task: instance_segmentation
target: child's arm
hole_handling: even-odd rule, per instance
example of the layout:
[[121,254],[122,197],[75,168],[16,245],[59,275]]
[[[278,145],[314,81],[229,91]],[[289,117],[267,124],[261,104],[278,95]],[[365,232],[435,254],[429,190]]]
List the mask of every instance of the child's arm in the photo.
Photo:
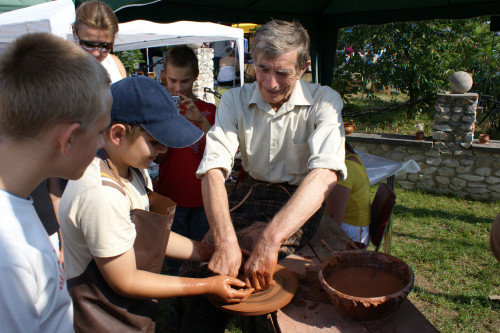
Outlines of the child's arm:
[[121,255],[109,258],[104,258],[94,257],[98,267],[109,286],[117,293],[128,297],[147,298],[164,298],[194,295],[214,295],[229,303],[239,302],[246,298],[253,292],[253,288],[237,290],[231,287],[242,288],[246,286],[244,282],[234,278],[225,276],[218,276],[200,279],[186,278],[157,274],[141,270],[137,270],[136,265],[134,249],[132,248]]
[[209,244],[195,241],[171,231],[169,238],[167,246],[165,255],[170,258],[179,260],[202,261],[209,261],[214,251],[213,246]]

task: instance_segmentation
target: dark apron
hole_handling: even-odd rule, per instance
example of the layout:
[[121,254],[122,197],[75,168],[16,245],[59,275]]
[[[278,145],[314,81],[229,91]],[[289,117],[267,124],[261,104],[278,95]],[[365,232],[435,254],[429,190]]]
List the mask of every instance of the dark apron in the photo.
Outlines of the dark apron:
[[[121,296],[117,294],[110,288],[101,274],[93,259],[80,276],[68,280],[68,290],[73,300],[74,310],[74,327],[76,332],[154,332],[156,327],[154,322],[157,310],[157,301],[153,299],[139,299]],[[136,238],[133,246],[136,258],[137,269],[159,274],[161,270],[165,256],[165,252],[175,211],[175,203],[171,200],[147,189],[150,203],[150,211],[135,209],[131,211],[131,219],[136,229]],[[108,178],[114,178],[120,182],[112,165],[102,160],[101,165],[101,174],[103,174],[103,186],[112,186],[126,195],[125,191],[113,182],[105,180],[106,175],[113,175]],[[138,173],[141,179],[142,174]]]

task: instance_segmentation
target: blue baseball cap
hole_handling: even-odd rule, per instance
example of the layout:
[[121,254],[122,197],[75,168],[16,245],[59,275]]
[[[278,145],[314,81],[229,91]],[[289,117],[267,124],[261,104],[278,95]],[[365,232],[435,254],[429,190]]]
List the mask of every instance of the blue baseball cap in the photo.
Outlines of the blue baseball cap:
[[168,91],[158,82],[146,76],[136,76],[122,79],[111,85],[111,91],[113,98],[113,102],[111,110],[111,122],[117,122],[131,125],[140,124],[148,133],[165,146],[176,148],[181,148],[189,146],[198,141],[205,134],[201,130],[183,117],[179,112]]

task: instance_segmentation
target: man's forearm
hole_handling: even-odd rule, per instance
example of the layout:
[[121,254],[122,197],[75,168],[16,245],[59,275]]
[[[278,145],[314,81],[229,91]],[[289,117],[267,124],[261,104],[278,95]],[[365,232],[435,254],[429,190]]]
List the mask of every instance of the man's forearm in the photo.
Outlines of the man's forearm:
[[299,186],[291,198],[287,203],[275,216],[263,233],[261,237],[273,243],[281,243],[294,234],[321,206],[326,197],[336,184],[337,178],[336,172],[328,169],[313,169],[305,178]]
[[227,192],[224,183],[223,171],[219,169],[211,169],[202,177],[202,192],[205,210],[211,229],[214,239],[214,245],[217,247],[221,246],[225,243],[237,242],[235,231],[230,218]]

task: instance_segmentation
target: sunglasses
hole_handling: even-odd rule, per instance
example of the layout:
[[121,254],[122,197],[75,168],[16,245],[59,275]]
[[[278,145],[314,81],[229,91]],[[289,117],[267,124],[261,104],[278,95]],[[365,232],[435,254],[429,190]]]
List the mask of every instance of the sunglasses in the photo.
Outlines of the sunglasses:
[[107,43],[95,43],[93,42],[80,39],[76,33],[75,34],[76,38],[77,37],[80,47],[86,51],[90,52],[97,48],[101,53],[105,53],[109,52],[112,48],[114,43],[113,42]]

